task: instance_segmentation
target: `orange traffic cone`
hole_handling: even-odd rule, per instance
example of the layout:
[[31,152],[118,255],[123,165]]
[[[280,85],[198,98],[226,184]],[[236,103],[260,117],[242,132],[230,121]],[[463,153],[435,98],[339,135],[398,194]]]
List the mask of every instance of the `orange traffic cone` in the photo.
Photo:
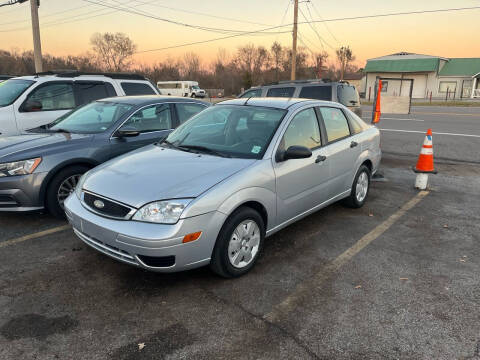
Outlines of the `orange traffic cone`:
[[428,182],[428,174],[432,173],[435,174],[437,173],[434,168],[433,149],[432,130],[428,129],[417,163],[413,171],[418,174],[415,183],[415,187],[422,190],[426,189]]

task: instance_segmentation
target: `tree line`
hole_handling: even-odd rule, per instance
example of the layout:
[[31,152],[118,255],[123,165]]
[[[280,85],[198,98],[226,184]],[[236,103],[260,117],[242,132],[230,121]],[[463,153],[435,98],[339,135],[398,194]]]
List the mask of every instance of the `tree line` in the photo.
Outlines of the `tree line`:
[[[207,62],[193,52],[188,52],[177,58],[166,58],[149,65],[134,63],[133,58],[138,46],[124,33],[96,33],[90,38],[91,50],[83,55],[60,56],[44,55],[43,66],[45,70],[77,70],[87,72],[135,72],[145,76],[155,83],[159,81],[180,80],[197,80],[202,88],[224,89],[226,95],[238,94],[242,90],[258,85],[290,79],[292,50],[275,41],[270,47],[248,44],[238,47],[234,53],[230,54],[224,49],[219,48],[216,57],[213,61]],[[329,60],[329,56],[326,52],[314,53],[305,48],[300,47],[297,51],[297,79],[329,79],[333,81],[343,79],[346,75],[358,72],[358,68],[352,64],[355,58],[351,49],[347,45],[336,50],[336,59]],[[35,74],[33,51],[12,51],[0,50],[0,74],[22,75]]]

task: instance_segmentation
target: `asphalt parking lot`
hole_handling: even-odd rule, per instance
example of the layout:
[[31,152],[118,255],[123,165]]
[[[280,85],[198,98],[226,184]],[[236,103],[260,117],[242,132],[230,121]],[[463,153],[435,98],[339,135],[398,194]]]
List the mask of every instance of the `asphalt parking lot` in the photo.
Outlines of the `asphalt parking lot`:
[[367,205],[356,211],[335,203],[267,239],[264,253],[253,271],[240,279],[226,280],[213,275],[207,268],[167,275],[146,272],[117,262],[89,248],[76,238],[68,227],[47,215],[31,214],[1,214],[0,219],[0,359],[342,359],[480,359],[480,271],[478,237],[480,230],[480,165],[439,163],[428,193],[413,190],[414,175],[409,168],[415,158],[385,155],[381,167],[387,181],[374,182]]

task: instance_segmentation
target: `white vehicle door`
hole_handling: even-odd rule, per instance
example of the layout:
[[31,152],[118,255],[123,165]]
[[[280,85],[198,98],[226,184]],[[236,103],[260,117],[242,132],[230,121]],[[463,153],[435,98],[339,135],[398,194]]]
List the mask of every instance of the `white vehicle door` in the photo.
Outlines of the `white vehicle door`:
[[291,146],[303,146],[309,148],[312,152],[312,157],[301,159],[291,159],[283,161],[277,158],[272,160],[276,177],[278,224],[281,224],[303,213],[328,200],[328,188],[329,170],[322,144],[318,119],[313,107],[301,111],[295,115],[284,133],[277,150],[277,154],[282,153]]
[[39,126],[48,124],[76,107],[73,85],[73,81],[52,81],[47,83],[41,84],[35,88],[25,97],[21,97],[14,105],[18,129],[20,132],[29,129],[35,128]]

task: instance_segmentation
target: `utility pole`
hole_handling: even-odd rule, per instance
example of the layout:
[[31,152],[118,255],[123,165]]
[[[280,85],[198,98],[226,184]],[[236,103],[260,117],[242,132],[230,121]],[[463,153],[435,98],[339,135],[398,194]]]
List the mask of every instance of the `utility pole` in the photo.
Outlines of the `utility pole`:
[[31,17],[33,37],[34,52],[35,70],[38,73],[43,71],[42,58],[41,43],[40,34],[39,19],[38,14],[39,0],[30,0],[31,10]]
[[294,20],[293,35],[292,56],[291,76],[291,80],[295,80],[296,78],[296,63],[297,47],[297,43],[298,21],[298,6],[299,2],[298,0],[294,0]]

